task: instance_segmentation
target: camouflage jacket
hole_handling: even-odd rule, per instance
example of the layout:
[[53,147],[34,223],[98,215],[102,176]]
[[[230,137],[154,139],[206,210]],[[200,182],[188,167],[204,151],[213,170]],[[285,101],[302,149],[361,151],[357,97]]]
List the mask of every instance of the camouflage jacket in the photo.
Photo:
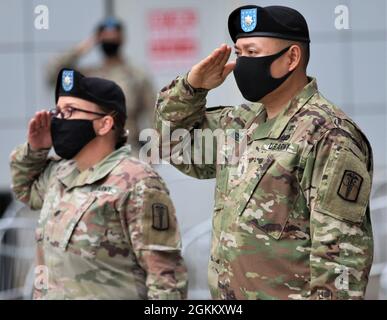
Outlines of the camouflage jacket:
[[48,150],[32,151],[26,144],[17,148],[11,155],[12,188],[17,198],[35,210],[41,209],[36,235],[37,245],[37,261],[34,298],[48,299],[180,299],[186,297],[187,285],[187,273],[181,254],[181,241],[174,207],[169,196],[169,192],[161,178],[151,167],[129,156],[129,147],[123,147],[115,151],[99,163],[87,170],[79,173],[74,160],[52,160],[48,158]]
[[98,77],[108,79],[117,83],[122,89],[124,93],[126,101],[127,113],[128,117],[126,123],[126,127],[129,131],[129,137],[128,142],[132,147],[132,156],[138,156],[138,152],[141,145],[139,138],[140,131],[150,127],[153,121],[153,108],[155,103],[156,95],[152,84],[150,80],[143,71],[135,67],[124,61],[120,64],[114,65],[98,65],[82,68],[77,67],[80,57],[74,49],[64,53],[58,57],[54,58],[47,68],[47,73],[48,80],[51,85],[55,85],[58,73],[61,68],[74,68],[78,70],[83,74],[87,76]]
[[[338,108],[330,103],[319,93],[315,79],[309,78],[309,83],[284,109],[275,119],[268,120],[264,106],[259,103],[205,109],[207,90],[194,90],[188,83],[185,77],[179,77],[159,93],[156,112],[156,126],[161,133],[163,126],[169,123],[171,132],[181,127],[189,131],[193,140],[193,129],[208,129],[213,131],[220,128],[235,141],[235,149],[243,140],[247,147],[235,164],[199,164],[191,163],[174,165],[184,173],[201,179],[216,178],[216,192],[213,219],[213,234],[208,276],[211,293],[214,299],[363,299],[373,258],[373,241],[370,217],[369,202],[373,168],[371,147],[359,128]],[[228,143],[217,146],[216,156],[229,151]]]

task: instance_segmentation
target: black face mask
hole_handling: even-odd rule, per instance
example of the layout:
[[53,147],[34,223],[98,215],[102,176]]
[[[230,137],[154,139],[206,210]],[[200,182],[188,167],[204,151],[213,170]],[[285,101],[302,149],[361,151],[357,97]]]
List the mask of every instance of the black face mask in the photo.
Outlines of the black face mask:
[[121,45],[120,43],[114,42],[110,42],[104,41],[106,42],[101,42],[101,48],[105,56],[110,57],[117,56],[118,54],[119,49]]
[[75,157],[81,150],[87,144],[96,137],[96,133],[95,133],[92,120],[84,120],[82,119],[70,120],[55,118],[51,118],[51,134],[54,150],[57,155],[64,159],[71,159]]
[[260,100],[265,96],[279,87],[290,76],[293,71],[288,72],[286,75],[280,78],[273,78],[271,74],[270,68],[273,62],[285,53],[291,47],[288,47],[276,54],[262,57],[248,57],[242,56],[237,59],[235,68],[233,72],[238,87],[245,99],[252,102],[256,102]]

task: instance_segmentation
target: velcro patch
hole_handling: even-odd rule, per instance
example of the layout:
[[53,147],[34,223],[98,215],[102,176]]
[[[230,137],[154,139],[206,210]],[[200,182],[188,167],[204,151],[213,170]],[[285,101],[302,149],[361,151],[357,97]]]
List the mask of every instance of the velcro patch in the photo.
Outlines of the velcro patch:
[[358,198],[361,188],[362,182],[363,184],[363,179],[360,175],[353,171],[347,170],[346,170],[343,175],[341,183],[338,190],[338,195],[343,199],[347,201],[354,202],[356,202]]
[[322,173],[322,179],[317,191],[317,198],[315,210],[319,212],[347,222],[356,223],[361,223],[368,207],[372,182],[370,173],[368,171],[365,161],[357,156],[353,151],[353,145],[349,143],[343,148],[338,144],[334,144],[331,151],[324,170]]
[[162,231],[168,230],[169,228],[169,219],[168,208],[165,204],[159,203],[154,203],[152,206],[152,227],[157,230]]

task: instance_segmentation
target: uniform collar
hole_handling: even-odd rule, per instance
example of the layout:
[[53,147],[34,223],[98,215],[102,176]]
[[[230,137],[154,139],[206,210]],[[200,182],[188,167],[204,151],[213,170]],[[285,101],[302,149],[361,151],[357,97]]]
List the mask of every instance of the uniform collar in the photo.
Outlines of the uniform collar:
[[82,172],[79,171],[74,160],[63,161],[59,169],[57,176],[60,181],[69,189],[86,185],[90,185],[104,178],[125,158],[130,157],[130,148],[128,145],[116,150],[109,155],[101,161],[92,167]]
[[284,109],[275,119],[275,120],[267,126],[264,126],[261,131],[259,125],[254,131],[252,135],[252,140],[257,140],[266,138],[277,139],[280,137],[290,120],[310,99],[314,95],[318,92],[317,82],[315,78],[308,78],[309,82],[298,95],[288,102],[287,106]]

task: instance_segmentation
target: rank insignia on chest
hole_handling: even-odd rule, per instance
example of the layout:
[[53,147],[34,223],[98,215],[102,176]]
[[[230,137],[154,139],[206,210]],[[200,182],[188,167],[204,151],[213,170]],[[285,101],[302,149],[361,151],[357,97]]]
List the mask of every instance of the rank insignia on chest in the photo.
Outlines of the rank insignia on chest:
[[169,222],[168,207],[165,205],[160,203],[156,203],[152,205],[152,227],[157,230],[161,231],[168,230],[169,228]]
[[363,178],[358,174],[355,172],[348,170],[346,170],[343,175],[343,177],[338,191],[338,195],[343,199],[347,201],[354,202],[356,202],[360,192],[361,186],[363,182]]

